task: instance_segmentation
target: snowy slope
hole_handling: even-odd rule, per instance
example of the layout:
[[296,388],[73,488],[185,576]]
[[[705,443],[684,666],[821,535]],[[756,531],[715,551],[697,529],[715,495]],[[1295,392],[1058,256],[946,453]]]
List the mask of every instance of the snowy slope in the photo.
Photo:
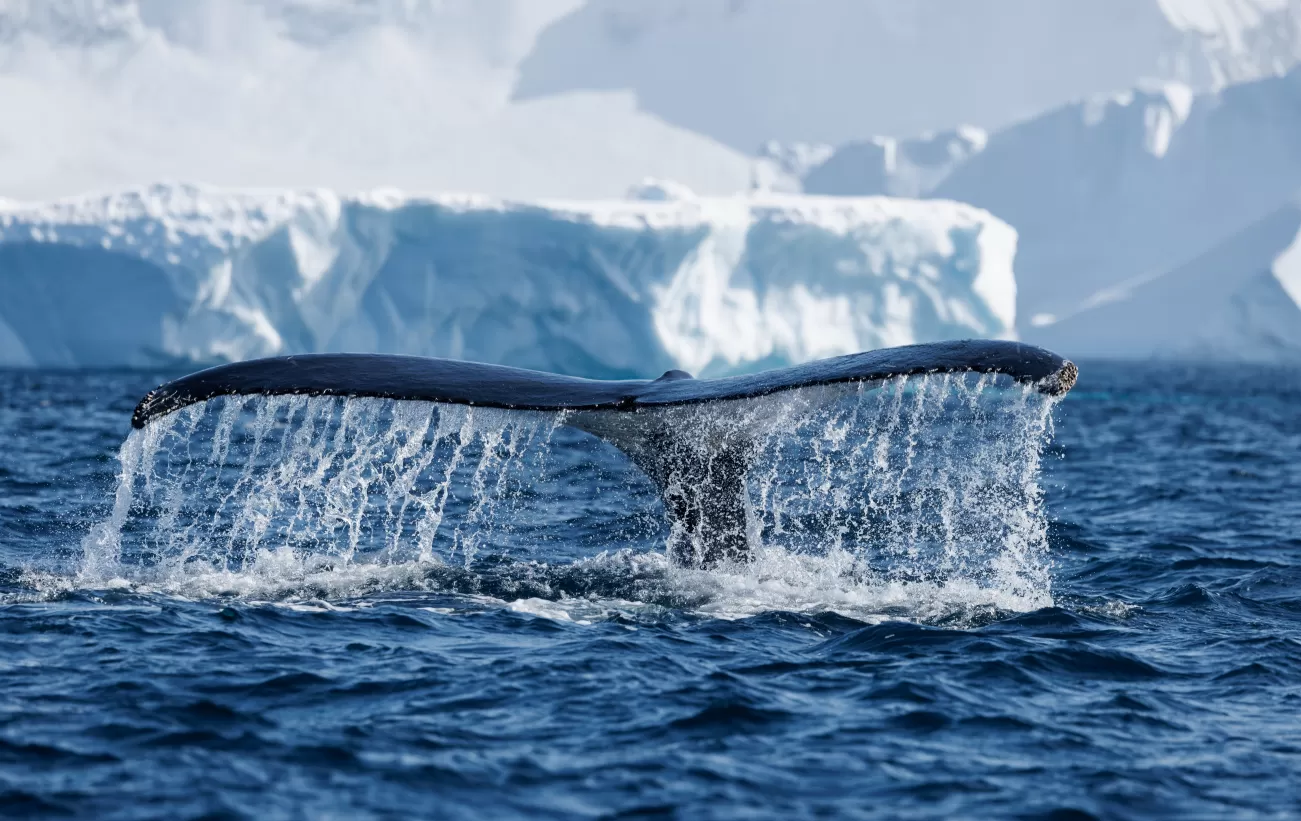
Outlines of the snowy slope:
[[1187,263],[1159,275],[1121,285],[1097,294],[1071,314],[1038,329],[1035,337],[1058,350],[1086,351],[1089,355],[1117,358],[1147,356],[1284,363],[1301,363],[1301,202],[1292,201]]
[[[1242,244],[1248,228],[1283,208],[1301,188],[1301,68],[1289,74],[1234,86],[1215,93],[1193,95],[1187,88],[1173,85],[1070,105],[993,135],[985,149],[954,170],[931,194],[980,205],[1015,226],[1021,239],[1017,260],[1021,333],[1029,341],[1049,341],[1059,337],[1047,330],[1052,324],[1146,281],[1172,275],[1225,243],[1243,254],[1241,270],[1259,270],[1264,257],[1279,250],[1268,243],[1252,251]],[[1072,334],[1069,352],[1082,355],[1105,349],[1118,331],[1098,318],[1089,334]],[[1130,355],[1169,349],[1177,340],[1157,334],[1158,321],[1142,323],[1151,343],[1136,347]],[[1191,332],[1171,303],[1169,333],[1187,335]],[[1161,287],[1177,287],[1181,274]],[[1206,293],[1190,279],[1187,287]]]
[[1009,334],[1015,320],[1014,231],[984,212],[958,203],[768,195],[696,199],[679,186],[660,185],[673,199],[516,205],[482,198],[409,198],[387,191],[347,199],[325,191],[226,192],[183,186],[161,186],[37,205],[4,204],[0,215],[0,363],[12,365],[93,365],[234,359],[288,352],[350,350],[442,355],[595,376],[655,375],[672,366],[705,373],[734,371],[916,341]]
[[[1292,301],[1282,296],[1273,312],[1245,305],[1241,278],[1255,276],[1262,293],[1278,291],[1264,271],[1293,235],[1285,216],[1301,183],[1301,70],[1201,94],[1174,83],[1074,102],[991,135],[961,129],[909,140],[879,138],[815,152],[807,147],[767,146],[768,177],[789,189],[830,194],[904,194],[955,199],[986,208],[1018,230],[1018,317],[1021,337],[1079,356],[1219,355],[1236,359],[1255,355],[1272,362],[1280,357],[1280,316],[1291,316]],[[1250,316],[1261,320],[1258,338],[1252,336]],[[817,158],[802,167],[785,156]],[[1210,343],[1206,323],[1224,338]],[[1260,226],[1281,225],[1281,238]]]
[[522,66],[516,94],[530,99],[577,89],[633,90],[642,109],[745,151],[769,139],[839,144],[876,135],[902,136],[950,128],[964,122],[992,130],[1085,95],[1127,88],[1144,79],[1181,81],[1201,90],[1278,73],[1301,59],[1301,0],[804,0],[784,3],[761,0],[593,0],[546,28]]
[[630,92],[578,93],[524,103],[509,100],[518,64],[546,23],[578,6],[579,0],[0,0],[0,195],[37,200],[178,178],[227,186],[325,187],[352,190],[389,185],[418,190],[467,190],[514,197],[611,197],[647,175],[677,179],[704,193],[732,193],[748,185],[750,160],[739,153],[639,111]]

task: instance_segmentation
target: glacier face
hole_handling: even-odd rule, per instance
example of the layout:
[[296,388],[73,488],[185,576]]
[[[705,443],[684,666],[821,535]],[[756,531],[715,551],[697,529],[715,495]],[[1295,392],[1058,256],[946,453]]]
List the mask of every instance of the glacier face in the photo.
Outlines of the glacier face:
[[[1154,84],[1071,103],[989,135],[967,128],[906,140],[882,138],[830,148],[768,146],[760,161],[776,167],[769,177],[793,190],[840,194],[902,193],[972,202],[1016,228],[1019,337],[1075,357],[1206,357],[1268,360],[1301,359],[1286,317],[1296,317],[1298,291],[1282,289],[1269,269],[1297,232],[1287,222],[1301,183],[1301,67],[1287,73],[1199,94],[1179,83]],[[818,157],[802,167],[786,157]]]
[[1035,326],[1030,335],[1040,344],[1079,355],[1124,359],[1139,357],[1278,363],[1301,363],[1301,200],[1301,196],[1200,253],[1166,270],[1131,279],[1096,292],[1071,312]]
[[231,192],[175,184],[42,204],[0,203],[0,364],[24,366],[139,365],[167,361],[208,362],[293,352],[352,350],[450,356],[596,377],[653,376],[672,366],[706,374],[741,371],[884,346],[946,338],[1009,336],[1015,323],[1014,230],[982,210],[953,202],[758,194],[726,198],[695,197],[679,187],[673,200],[517,203],[467,197],[410,198],[386,190],[348,198],[326,191]]
[[[1286,209],[1301,188],[1301,67],[1288,73],[1197,95],[1178,85],[1149,88],[1069,105],[992,135],[985,149],[954,169],[930,194],[978,204],[1015,226],[1020,238],[1017,265],[1019,291],[1018,316],[1022,337],[1031,342],[1064,345],[1064,355],[1113,355],[1116,338],[1129,338],[1128,357],[1202,352],[1188,310],[1217,293],[1232,298],[1221,286],[1260,271],[1281,248],[1274,233],[1255,228]],[[1148,304],[1148,320],[1122,328],[1108,317],[1119,317],[1114,302]],[[1221,273],[1213,290],[1194,275],[1209,259]],[[1141,295],[1155,291],[1185,290],[1183,297],[1145,302]],[[1249,355],[1254,345],[1238,333],[1231,358]],[[1258,347],[1263,358],[1275,358],[1269,332],[1262,329]],[[1236,249],[1238,260],[1225,257],[1225,249]]]
[[843,196],[885,195],[917,198],[926,196],[940,185],[952,172],[984,149],[988,141],[987,132],[973,126],[960,126],[954,129],[903,139],[883,137],[851,142],[823,152],[819,162],[797,170],[798,183],[789,187],[806,193]]

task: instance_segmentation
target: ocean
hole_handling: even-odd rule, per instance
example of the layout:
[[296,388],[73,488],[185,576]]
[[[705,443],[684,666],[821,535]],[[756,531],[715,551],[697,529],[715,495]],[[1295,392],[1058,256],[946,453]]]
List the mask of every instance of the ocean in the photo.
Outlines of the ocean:
[[1084,362],[1077,388],[1060,402],[986,377],[915,377],[857,390],[813,390],[695,410],[666,420],[707,459],[717,437],[745,431],[759,453],[746,478],[753,560],[709,569],[675,567],[664,556],[671,535],[655,487],[613,448],[569,426],[564,415],[326,398],[215,399],[131,432],[132,406],[171,371],[0,371],[0,817],[113,819],[708,818],[1290,818],[1301,814],[1301,374],[1279,368]]

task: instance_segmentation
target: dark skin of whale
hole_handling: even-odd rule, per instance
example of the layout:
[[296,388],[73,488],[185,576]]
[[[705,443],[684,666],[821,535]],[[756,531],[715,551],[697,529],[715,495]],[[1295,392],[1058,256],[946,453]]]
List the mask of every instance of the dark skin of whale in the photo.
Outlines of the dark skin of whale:
[[968,372],[1002,374],[1052,394],[1065,393],[1075,381],[1075,365],[1044,349],[1016,342],[993,340],[967,340],[903,346],[847,355],[759,373],[713,379],[696,379],[681,371],[669,371],[656,380],[593,380],[503,366],[436,358],[378,354],[302,354],[231,363],[204,370],[160,386],[144,397],[133,413],[132,426],[142,429],[150,420],[198,402],[225,395],[321,395],[427,401],[512,409],[547,410],[635,410],[643,408],[755,397],[795,388],[844,382],[875,381],[903,375]]
[[[210,368],[162,385],[144,397],[133,413],[132,426],[143,429],[150,421],[196,403],[227,395],[294,395],[385,398],[522,410],[575,411],[566,423],[594,434],[621,449],[658,487],[673,526],[668,552],[677,565],[705,568],[750,557],[745,528],[746,479],[751,449],[743,437],[719,443],[717,453],[701,454],[675,441],[673,430],[654,418],[656,409],[757,397],[804,387],[885,380],[896,376],[968,372],[1004,375],[1052,396],[1069,392],[1078,374],[1075,365],[1050,351],[1016,342],[995,340],[963,340],[905,346],[847,355],[754,374],[699,380],[682,371],[669,371],[656,380],[593,380],[496,365],[435,358],[376,354],[303,354],[233,363]],[[616,412],[616,419],[587,412]]]

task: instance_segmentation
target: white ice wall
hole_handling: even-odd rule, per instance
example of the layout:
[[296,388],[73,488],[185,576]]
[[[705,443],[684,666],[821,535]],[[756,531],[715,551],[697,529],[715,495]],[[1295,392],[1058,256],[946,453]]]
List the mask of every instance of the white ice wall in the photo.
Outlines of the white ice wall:
[[747,187],[749,159],[709,138],[671,125],[637,108],[632,92],[582,92],[527,102],[510,101],[518,63],[546,23],[578,5],[576,0],[0,0],[0,196],[41,199],[171,180],[194,180],[231,187],[329,187],[349,191],[397,184],[406,189],[480,192],[509,197],[614,197],[645,175],[679,179],[699,192],[730,193]]
[[18,365],[140,364],[162,360],[211,361],[302,351],[375,351],[450,356],[593,376],[653,376],[672,366],[705,373],[731,372],[916,341],[1010,335],[1015,322],[1014,231],[982,210],[952,202],[766,195],[729,198],[518,204],[475,198],[408,198],[390,191],[345,198],[329,192],[224,192],[185,186],[157,186],[105,196],[0,208],[0,362]]
[[579,89],[632,90],[643,110],[747,152],[768,140],[843,143],[879,135],[903,137],[969,123],[991,131],[1087,94],[1121,90],[1146,79],[1186,82],[1201,90],[1278,73],[1301,59],[1301,0],[798,0],[593,0],[547,27],[521,66],[516,93],[530,99]]
[[[1053,110],[985,137],[979,132],[956,130],[908,140],[879,139],[846,144],[823,154],[798,183],[772,176],[796,189],[848,194],[907,192],[973,203],[1010,223],[1017,231],[1018,324],[1020,337],[1076,357],[1212,356],[1276,361],[1284,354],[1301,361],[1301,348],[1285,342],[1297,335],[1283,326],[1298,308],[1293,292],[1279,291],[1264,272],[1296,233],[1285,218],[1301,186],[1301,68],[1287,73],[1198,94],[1180,83],[1148,86],[1113,95],[1097,95]],[[1267,311],[1255,306],[1267,290],[1279,305]],[[765,162],[780,163],[786,158],[777,145]],[[1249,294],[1238,290],[1249,280],[1259,286]]]

